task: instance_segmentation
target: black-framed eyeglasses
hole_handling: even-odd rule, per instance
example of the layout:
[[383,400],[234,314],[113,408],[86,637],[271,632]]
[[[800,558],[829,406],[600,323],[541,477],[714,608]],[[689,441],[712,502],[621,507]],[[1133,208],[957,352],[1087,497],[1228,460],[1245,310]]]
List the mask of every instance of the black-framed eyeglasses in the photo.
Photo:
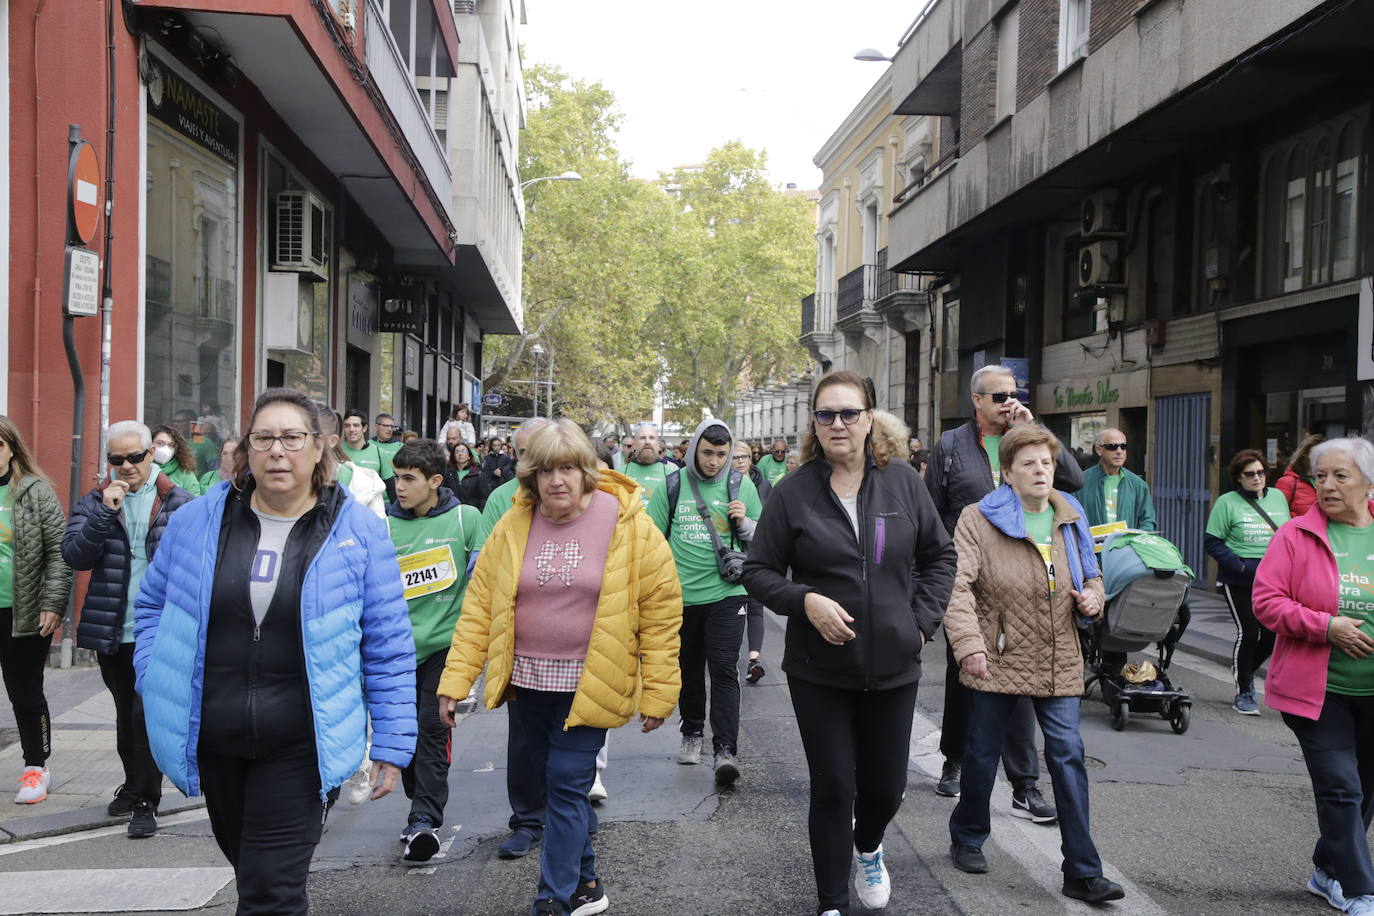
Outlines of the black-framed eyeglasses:
[[980,396],[988,397],[995,403],[1000,404],[1004,403],[1009,399],[1015,396],[1015,392],[979,392]]
[[143,462],[152,449],[145,449],[144,451],[122,455],[114,454],[107,454],[107,460],[109,464],[115,467],[120,467],[127,461],[132,464],[139,464]]
[[1127,443],[1103,443],[1099,446],[1105,450],[1114,451],[1123,451],[1128,448]]
[[260,431],[250,433],[248,437],[251,448],[255,451],[262,452],[269,451],[275,442],[280,441],[286,451],[298,451],[303,449],[308,439],[317,434],[312,432],[298,431],[290,431],[277,435]]
[[817,423],[823,426],[832,426],[837,416],[846,427],[857,422],[865,411],[865,409],[847,408],[839,410],[820,409],[813,412],[813,416]]

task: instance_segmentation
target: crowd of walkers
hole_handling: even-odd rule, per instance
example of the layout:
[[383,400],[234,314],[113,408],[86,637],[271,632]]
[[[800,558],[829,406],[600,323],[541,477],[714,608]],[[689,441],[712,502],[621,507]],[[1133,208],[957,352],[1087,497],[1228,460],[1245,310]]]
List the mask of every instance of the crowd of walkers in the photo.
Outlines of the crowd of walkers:
[[[808,830],[820,916],[887,905],[893,881],[882,840],[906,793],[909,743],[925,643],[942,637],[947,664],[938,794],[958,799],[949,821],[951,863],[971,875],[989,872],[990,807],[999,757],[1011,784],[1010,813],[1060,830],[1064,895],[1096,904],[1123,898],[1123,887],[1106,877],[1089,829],[1089,785],[1078,721],[1085,663],[1079,633],[1108,611],[1093,538],[1104,527],[1156,530],[1150,487],[1126,466],[1129,443],[1121,429],[1100,430],[1087,469],[1029,412],[1008,369],[988,365],[972,375],[969,422],[943,433],[930,449],[876,403],[872,381],[838,370],[819,380],[800,441],[745,442],[714,417],[670,447],[649,422],[594,442],[570,420],[530,419],[508,438],[477,435],[470,409],[460,404],[432,440],[402,429],[392,415],[337,410],[288,388],[259,396],[242,436],[219,436],[226,425],[207,404],[156,427],[123,420],[105,430],[108,479],[80,497],[68,517],[14,424],[0,416],[0,660],[25,759],[16,802],[42,803],[50,786],[51,724],[41,684],[51,641],[63,621],[75,570],[90,570],[74,641],[94,653],[113,701],[124,781],[107,808],[134,839],[155,835],[164,776],[187,795],[204,794],[214,836],[236,876],[240,913],[306,913],[309,863],[341,788],[357,801],[402,789],[410,803],[398,857],[410,866],[437,855],[448,799],[451,728],[485,672],[484,705],[507,707],[509,826],[498,857],[540,856],[533,916],[592,916],[611,905],[593,846],[613,730],[635,719],[646,733],[678,717],[678,765],[708,767],[718,788],[741,784],[740,686],[765,679],[764,614],[788,620],[781,662],[809,772]],[[1214,503],[1204,538],[1235,625],[1236,713],[1260,715],[1254,674],[1269,659],[1264,700],[1297,736],[1312,779],[1320,829],[1307,889],[1348,913],[1374,915],[1374,877],[1366,835],[1374,809],[1374,637],[1362,627],[1374,617],[1374,448],[1365,439],[1304,440],[1274,486],[1262,453],[1242,450],[1227,465],[1233,488]],[[1041,792],[1037,724],[1054,798]]]

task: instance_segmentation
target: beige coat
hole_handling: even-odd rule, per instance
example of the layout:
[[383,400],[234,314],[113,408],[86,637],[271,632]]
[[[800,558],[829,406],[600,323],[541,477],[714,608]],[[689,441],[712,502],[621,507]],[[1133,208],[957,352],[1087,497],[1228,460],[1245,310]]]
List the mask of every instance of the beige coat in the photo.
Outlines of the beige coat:
[[[1065,541],[1080,513],[1057,491],[1052,491],[1050,500],[1055,512],[1052,555],[1057,572],[1057,590],[1050,596],[1046,567],[1032,539],[1014,540],[988,520],[977,504],[968,506],[960,516],[953,537],[959,560],[954,589],[944,623],[949,643],[957,662],[979,651],[987,655],[989,680],[976,679],[961,670],[960,681],[970,688],[990,692],[1036,696],[1075,696],[1083,694],[1083,660],[1077,631]],[[1102,601],[1103,587],[1101,577],[1088,580],[1084,585]]]

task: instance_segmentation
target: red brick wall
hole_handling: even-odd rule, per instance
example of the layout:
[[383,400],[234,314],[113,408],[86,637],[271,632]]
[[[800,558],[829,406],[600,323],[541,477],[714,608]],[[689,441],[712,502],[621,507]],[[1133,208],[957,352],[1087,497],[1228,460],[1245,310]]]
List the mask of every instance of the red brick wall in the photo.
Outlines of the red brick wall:
[[1139,0],[1092,0],[1090,12],[1089,53],[1095,53],[1115,35],[1133,21],[1133,15],[1139,4]]
[[1047,82],[1056,74],[1058,55],[1059,0],[1021,0],[1019,17],[1017,104],[1018,111],[1045,90]]
[[961,130],[965,145],[976,144],[993,125],[995,116],[996,68],[996,30],[990,23],[971,39],[966,41],[963,50],[961,96]]

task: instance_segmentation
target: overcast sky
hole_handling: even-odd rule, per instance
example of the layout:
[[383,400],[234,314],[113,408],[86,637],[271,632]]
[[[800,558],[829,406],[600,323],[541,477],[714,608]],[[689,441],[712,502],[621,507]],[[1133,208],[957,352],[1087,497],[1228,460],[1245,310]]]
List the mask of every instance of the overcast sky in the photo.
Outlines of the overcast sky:
[[592,4],[570,0],[527,0],[528,23],[521,34],[528,62],[556,64],[575,76],[601,81],[616,97],[625,119],[618,144],[637,176],[649,178],[679,165],[701,162],[710,149],[733,139],[767,151],[770,175],[776,183],[796,182],[802,188],[817,188],[821,177],[811,158],[889,65],[851,60],[856,50],[871,45],[891,56],[902,33],[919,12],[922,0],[735,0],[725,3],[678,0],[601,0]]

